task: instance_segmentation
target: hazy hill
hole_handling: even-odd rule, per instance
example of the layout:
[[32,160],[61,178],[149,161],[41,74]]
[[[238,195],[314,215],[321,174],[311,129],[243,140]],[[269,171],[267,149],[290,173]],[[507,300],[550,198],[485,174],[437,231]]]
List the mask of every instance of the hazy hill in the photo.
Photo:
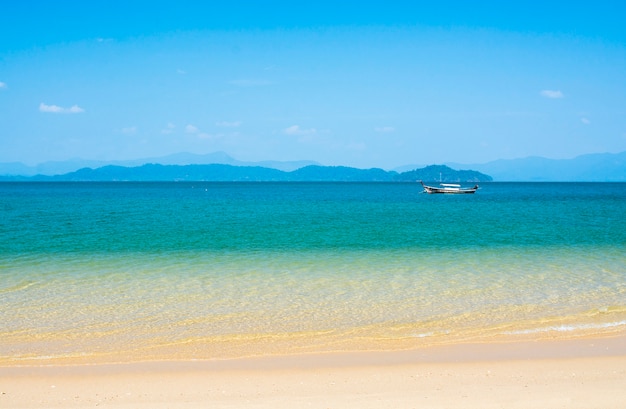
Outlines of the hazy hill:
[[[0,176],[65,175],[84,168],[98,169],[110,165],[127,168],[157,163],[163,165],[228,165],[238,167],[259,167],[289,172],[304,169],[289,176],[293,180],[367,180],[383,180],[394,179],[389,174],[396,173],[400,175],[418,169],[431,168],[420,165],[406,165],[387,172],[381,169],[369,170],[341,167],[324,167],[312,161],[291,161],[287,162],[273,161],[251,162],[239,161],[222,152],[215,152],[204,155],[181,153],[155,158],[147,158],[134,160],[106,162],[77,159],[57,162],[47,162],[34,166],[28,166],[21,163],[0,163]],[[507,160],[500,160],[479,164],[445,163],[452,169],[471,169],[490,176],[496,181],[626,181],[626,152],[614,154],[589,154],[566,160],[558,160],[535,157]],[[473,175],[455,176],[442,176],[442,180],[473,181]],[[438,170],[427,177],[409,176],[415,179],[421,179],[435,181],[439,180]],[[247,178],[270,177],[251,173]],[[186,176],[182,175],[180,180],[186,180]],[[282,181],[285,176],[276,176]],[[406,175],[401,177],[410,178]]]
[[308,166],[289,173],[287,176],[288,180],[295,181],[392,181],[396,173],[387,172],[381,169],[360,169],[348,167],[338,166],[327,167],[323,166]]
[[[608,182],[619,182],[626,181],[626,151],[619,153],[587,154],[572,159],[558,160],[539,157],[531,157],[507,160],[500,160],[479,164],[445,163],[450,167],[458,169],[472,169],[491,175],[495,181],[564,181],[568,182],[579,181]],[[401,172],[421,166],[417,165],[407,165],[394,169]]]
[[572,159],[562,160],[549,159],[538,157],[530,157],[521,159],[505,160],[499,160],[482,164],[462,165],[451,163],[447,165],[454,167],[468,167],[491,175],[495,181],[595,181],[599,182],[618,181],[626,181],[626,151],[615,154],[608,153],[583,155]]
[[265,181],[287,182],[292,181],[364,182],[414,182],[418,180],[431,181],[462,182],[480,182],[493,180],[490,176],[474,171],[457,171],[446,166],[432,166],[401,173],[379,169],[359,169],[347,167],[327,167],[314,165],[308,166],[289,172],[257,166],[238,166],[218,164],[202,165],[173,165],[148,164],[137,167],[107,166],[94,169],[90,168],[85,168],[62,175],[49,176],[39,175],[30,177],[18,176],[10,176],[0,177],[0,180],[25,181],[248,181],[252,182]]
[[416,169],[411,171],[403,172],[398,175],[398,180],[407,181],[411,181],[420,180],[432,182],[435,181],[458,183],[467,182],[484,182],[493,180],[491,176],[474,170],[455,170],[445,165],[432,165],[420,169]]
[[132,160],[114,161],[104,161],[77,159],[73,159],[65,161],[49,161],[31,167],[18,162],[8,163],[0,163],[0,175],[28,176],[41,175],[51,176],[65,174],[85,168],[95,169],[111,165],[125,167],[138,167],[146,164],[179,165],[196,165],[219,164],[238,166],[258,166],[286,171],[290,171],[311,165],[318,165],[312,161],[273,161],[251,162],[239,161],[222,152],[215,152],[207,154],[179,153],[160,157],[155,157]]

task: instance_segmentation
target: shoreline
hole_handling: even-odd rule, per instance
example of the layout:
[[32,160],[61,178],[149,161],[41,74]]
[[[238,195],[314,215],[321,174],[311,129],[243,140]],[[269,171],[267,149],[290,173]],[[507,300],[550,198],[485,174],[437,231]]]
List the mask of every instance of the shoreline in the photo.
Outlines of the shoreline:
[[[550,332],[521,332],[475,339],[450,338],[443,342],[439,340],[432,342],[415,342],[419,339],[409,337],[374,341],[355,338],[342,342],[320,343],[313,342],[301,334],[291,339],[283,336],[275,337],[267,336],[272,342],[253,342],[244,339],[222,340],[218,343],[189,342],[166,344],[150,348],[138,348],[132,352],[125,350],[115,352],[98,350],[75,354],[47,354],[27,356],[3,354],[0,358],[0,368],[21,367],[113,365],[153,362],[235,362],[253,361],[258,359],[287,360],[291,357],[324,356],[348,356],[353,355],[373,356],[384,354],[388,357],[405,354],[412,360],[421,354],[431,360],[448,360],[441,351],[463,360],[461,351],[471,347],[473,356],[480,349],[482,359],[490,359],[490,355],[496,355],[500,358],[507,357],[519,358],[518,350],[532,350],[534,345],[542,345],[541,350],[550,350],[552,355],[563,356],[563,352],[568,350],[567,345],[581,345],[583,350],[588,349],[586,345],[587,340],[595,340],[599,343],[609,345],[613,350],[621,344],[613,345],[612,339],[624,338],[622,355],[626,355],[626,329],[621,326],[614,328],[599,326],[592,332],[583,329],[577,333],[556,331]],[[559,348],[549,348],[554,344],[559,344]],[[590,350],[587,352],[598,355]],[[576,354],[580,352],[570,351]]]
[[501,407],[514,408],[531,407],[554,408],[622,408],[626,399],[626,335],[620,337],[488,344],[468,344],[400,351],[308,354],[204,361],[162,361],[109,364],[35,366],[0,366],[0,406],[15,408],[78,408],[100,406],[115,408],[198,408],[210,406],[221,407],[347,407],[364,408],[455,407],[478,408]]
[[587,358],[610,356],[626,356],[626,331],[618,334],[599,336],[588,336],[576,338],[502,339],[496,341],[426,345],[412,348],[373,350],[308,351],[300,353],[268,354],[235,357],[201,358],[183,358],[177,357],[157,359],[153,358],[121,361],[77,360],[73,357],[62,359],[58,358],[8,361],[0,362],[0,377],[3,370],[18,369],[68,368],[121,367],[171,365],[185,364],[203,366],[209,369],[223,370],[232,369],[253,369],[268,366],[272,368],[287,368],[297,363],[298,367],[314,367],[354,365],[399,365],[407,362],[420,363],[438,363],[509,360],[558,359]]

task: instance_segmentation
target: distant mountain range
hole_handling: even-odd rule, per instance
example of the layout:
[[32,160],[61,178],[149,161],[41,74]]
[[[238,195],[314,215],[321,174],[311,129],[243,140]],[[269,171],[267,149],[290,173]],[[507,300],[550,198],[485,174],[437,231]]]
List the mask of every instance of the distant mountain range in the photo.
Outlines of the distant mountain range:
[[257,182],[264,181],[287,182],[317,181],[334,182],[414,182],[418,180],[431,181],[439,180],[447,182],[487,182],[493,179],[489,176],[476,171],[466,170],[458,171],[443,165],[434,165],[401,173],[379,169],[361,169],[338,166],[328,166],[311,165],[290,171],[286,171],[258,166],[236,166],[224,164],[190,165],[174,165],[146,164],[141,166],[129,167],[109,165],[94,169],[86,168],[60,175],[10,176],[2,176],[0,180],[9,181],[172,181],[242,181]]
[[[521,159],[498,160],[482,164],[462,164],[449,162],[444,164],[453,168],[462,169],[469,168],[488,174],[496,181],[562,181],[566,182],[577,181],[604,182],[626,182],[626,151],[619,153],[587,154],[571,159],[556,160],[539,157],[529,157]],[[401,171],[415,167],[420,165],[408,165],[394,170]]]
[[[359,169],[343,167],[324,167],[313,161],[274,161],[250,162],[238,161],[221,151],[203,155],[182,153],[161,157],[122,161],[93,161],[78,159],[65,161],[47,162],[34,166],[28,166],[21,163],[0,163],[0,180],[43,180],[53,176],[55,180],[65,180],[91,177],[110,178],[115,174],[118,179],[128,180],[139,177],[148,177],[146,172],[150,169],[163,175],[175,175],[167,179],[189,180],[185,172],[213,180],[216,176],[207,173],[222,174],[222,178],[230,177],[234,180],[304,180],[304,175],[309,174],[314,180],[349,180],[353,179],[386,180],[397,178],[406,173],[418,169],[433,168],[422,165],[408,165],[389,171],[378,169]],[[531,157],[520,159],[500,160],[479,164],[444,163],[449,169],[471,169],[477,173],[469,176],[442,172],[442,181],[483,181],[490,177],[495,181],[626,181],[626,151],[615,154],[589,154],[566,160],[557,160],[538,157]],[[438,172],[430,177],[417,177],[413,179],[439,180]],[[197,168],[198,165],[223,165],[227,167]],[[150,168],[149,164],[159,164],[165,168]],[[179,169],[186,166],[192,166],[185,170]]]
[[491,175],[495,181],[575,181],[610,182],[626,182],[626,151],[619,153],[587,154],[571,159],[557,160],[538,157],[530,157],[522,159],[504,160],[498,160],[483,164],[461,165],[450,163],[445,164],[452,167],[462,166],[477,170]]
[[238,161],[222,151],[207,154],[179,153],[161,157],[146,158],[133,160],[113,161],[104,161],[77,159],[73,159],[65,161],[49,161],[31,167],[19,162],[9,163],[0,163],[0,175],[28,176],[43,175],[49,176],[66,174],[84,168],[90,168],[94,169],[110,165],[126,167],[135,167],[147,164],[178,165],[189,165],[222,164],[236,166],[258,166],[286,171],[290,171],[311,165],[320,165],[316,162],[310,161],[272,161],[252,162]]

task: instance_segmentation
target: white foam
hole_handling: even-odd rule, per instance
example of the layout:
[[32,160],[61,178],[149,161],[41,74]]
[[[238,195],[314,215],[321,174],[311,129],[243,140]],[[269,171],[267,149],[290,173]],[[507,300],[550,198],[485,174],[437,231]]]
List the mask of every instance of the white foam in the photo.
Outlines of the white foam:
[[429,332],[425,333],[415,334],[413,336],[416,338],[422,338],[434,336],[436,334],[433,332]]
[[622,326],[626,325],[626,319],[625,321],[611,322],[608,323],[594,324],[562,325],[522,330],[512,331],[503,332],[504,335],[518,335],[539,333],[546,332],[568,332],[580,330],[597,329],[610,328]]

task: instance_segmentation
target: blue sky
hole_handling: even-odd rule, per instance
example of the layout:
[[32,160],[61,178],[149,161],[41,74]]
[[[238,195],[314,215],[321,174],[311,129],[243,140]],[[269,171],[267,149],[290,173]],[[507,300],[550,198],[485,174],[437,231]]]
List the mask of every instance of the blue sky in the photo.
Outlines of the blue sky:
[[571,2],[439,2],[435,5],[403,2],[229,2],[147,2],[23,1],[3,5],[0,29],[0,162],[36,163],[74,158],[112,160],[161,156],[181,152],[205,153],[224,151],[239,160],[314,160],[326,165],[392,168],[408,164],[427,164],[449,162],[474,163],[531,156],[566,159],[587,153],[626,151],[626,5],[623,1]]

